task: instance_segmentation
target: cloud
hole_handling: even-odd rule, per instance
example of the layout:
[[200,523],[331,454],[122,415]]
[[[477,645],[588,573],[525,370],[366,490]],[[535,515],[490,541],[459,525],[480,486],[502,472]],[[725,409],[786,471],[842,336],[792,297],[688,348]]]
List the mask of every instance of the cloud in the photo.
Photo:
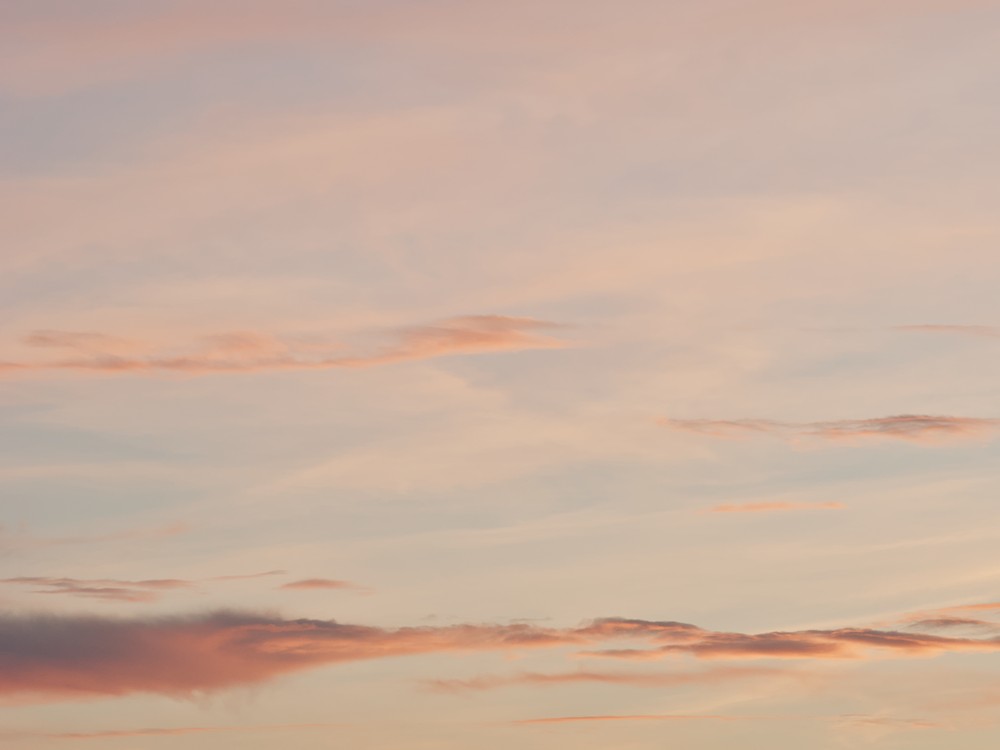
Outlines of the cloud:
[[284,339],[261,333],[241,332],[212,335],[179,350],[167,351],[146,345],[129,345],[133,351],[127,353],[123,345],[107,343],[122,341],[97,333],[43,331],[30,334],[22,340],[28,346],[71,350],[74,356],[56,360],[0,363],[0,371],[25,372],[72,370],[104,373],[175,372],[196,375],[219,373],[371,367],[452,355],[539,349],[562,348],[566,343],[538,333],[541,329],[557,327],[554,323],[529,318],[494,315],[475,315],[449,318],[432,325],[399,328],[394,331],[396,342],[372,353],[345,357],[336,345],[311,343],[295,338]]
[[831,441],[879,438],[931,443],[957,439],[966,439],[986,436],[1000,428],[1000,419],[950,416],[918,415],[905,414],[878,418],[808,422],[786,422],[756,419],[726,420],[662,418],[658,423],[671,429],[722,438],[743,438],[758,435],[769,435],[787,439],[808,438]]
[[545,686],[567,684],[592,683],[644,687],[665,687],[698,684],[711,684],[733,680],[788,675],[787,671],[765,668],[726,667],[694,672],[647,673],[580,670],[571,672],[553,673],[522,672],[511,675],[487,675],[464,679],[446,679],[428,680],[423,683],[434,691],[453,693],[490,690],[502,687],[524,685]]
[[334,728],[343,726],[342,724],[324,723],[319,724],[254,725],[244,726],[194,727],[148,728],[70,732],[10,732],[0,733],[0,738],[7,740],[87,740],[150,737],[179,736],[197,734],[239,733],[243,732],[248,733],[310,729]]
[[294,581],[282,585],[278,588],[293,590],[324,590],[347,589],[358,588],[353,584],[346,581],[332,579],[318,578],[313,578]]
[[126,602],[147,602],[156,600],[162,591],[167,590],[194,587],[194,582],[177,579],[157,579],[136,581],[112,579],[86,579],[43,577],[16,577],[0,579],[0,584],[24,585],[38,587],[31,593],[44,594],[59,594]]
[[918,325],[896,326],[895,330],[908,332],[956,334],[992,338],[1000,338],[1000,327],[995,326],[973,325]]
[[287,574],[288,571],[278,569],[252,574],[234,575],[216,576],[204,580],[211,581],[233,581],[250,580],[265,577],[272,577]]
[[549,647],[583,642],[583,637],[571,631],[545,630],[523,625],[461,625],[441,628],[414,627],[392,630],[317,620],[288,620],[272,617],[225,612],[191,617],[133,619],[0,615],[0,697],[53,697],[72,698],[122,695],[139,692],[181,696],[262,682],[283,674],[327,664],[432,652],[503,650]]
[[165,579],[135,580],[105,579],[80,579],[64,577],[27,576],[0,579],[0,584],[30,586],[37,587],[30,593],[41,594],[59,594],[112,601],[136,603],[143,603],[155,601],[166,591],[196,587],[200,582],[231,581],[248,580],[286,574],[282,569],[259,573],[242,575],[218,576],[201,580]]
[[[19,699],[81,698],[146,693],[185,696],[263,682],[288,673],[330,664],[429,653],[595,647],[606,641],[637,640],[646,642],[647,648],[584,652],[593,656],[659,658],[681,653],[709,659],[778,658],[811,659],[858,659],[873,651],[905,657],[926,656],[951,652],[984,652],[1000,650],[1000,638],[960,638],[860,628],[743,634],[710,631],[682,623],[614,618],[602,619],[577,628],[547,628],[522,623],[503,625],[477,624],[389,629],[340,623],[332,620],[288,619],[232,612],[220,612],[188,617],[118,619],[90,616],[54,616],[0,615],[0,698]],[[528,681],[616,680],[592,671],[587,678],[531,676]]]
[[848,714],[836,716],[770,716],[760,715],[680,714],[641,714],[637,715],[594,715],[547,717],[514,721],[514,725],[527,725],[590,722],[669,721],[770,721],[809,720],[830,721],[847,726],[875,726],[908,729],[925,729],[942,728],[941,724],[920,719],[898,718]]
[[759,502],[739,504],[724,504],[712,507],[708,512],[728,514],[735,513],[760,513],[805,510],[837,510],[847,508],[845,504],[838,502],[820,502],[816,503],[800,502],[787,502],[778,501],[774,502]]
[[597,722],[672,721],[741,721],[758,719],[764,717],[715,715],[706,714],[698,715],[682,715],[652,714],[650,715],[593,715],[548,717],[518,720],[511,723],[517,725],[559,724],[566,723]]

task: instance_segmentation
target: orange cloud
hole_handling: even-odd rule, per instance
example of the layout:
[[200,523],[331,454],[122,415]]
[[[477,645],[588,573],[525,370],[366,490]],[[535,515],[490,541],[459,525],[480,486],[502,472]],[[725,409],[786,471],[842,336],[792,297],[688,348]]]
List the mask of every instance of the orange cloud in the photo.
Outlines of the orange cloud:
[[494,315],[452,317],[433,325],[400,328],[395,331],[396,342],[380,351],[358,356],[342,356],[333,345],[319,346],[292,339],[286,340],[265,334],[248,332],[221,334],[205,337],[196,345],[170,352],[129,344],[102,334],[50,331],[34,332],[22,341],[29,346],[71,350],[74,356],[57,360],[0,363],[0,371],[19,372],[72,370],[108,373],[148,372],[176,372],[199,375],[214,373],[370,367],[451,355],[565,347],[564,342],[536,333],[541,329],[556,327],[554,323],[529,318]]
[[798,423],[756,419],[728,420],[663,418],[658,422],[667,428],[721,438],[739,438],[757,435],[772,435],[785,438],[813,438],[831,441],[876,438],[905,440],[915,442],[939,442],[944,440],[980,437],[996,431],[1000,426],[1000,419],[925,415],[896,415],[887,417],[862,419]]
[[[681,652],[703,658],[741,659],[745,658],[856,659],[873,650],[908,657],[963,651],[983,652],[1000,650],[1000,638],[958,638],[860,628],[743,634],[708,631],[681,623],[609,618],[576,628],[544,628],[526,624],[383,628],[307,619],[292,620],[228,612],[188,617],[132,619],[6,615],[0,616],[0,698],[74,698],[123,695],[139,692],[184,696],[265,681],[287,673],[330,664],[416,654],[471,651],[499,651],[597,645],[604,641],[626,639],[647,641],[647,649],[587,652],[594,656],[629,657],[628,650],[647,657],[664,657]],[[591,673],[586,677],[528,677],[529,682],[627,679]]]
[[779,502],[762,502],[739,504],[722,504],[708,510],[712,513],[759,513],[804,510],[814,510],[818,509],[831,510],[837,510],[847,508],[845,504],[838,502],[823,502],[817,503],[795,502]]

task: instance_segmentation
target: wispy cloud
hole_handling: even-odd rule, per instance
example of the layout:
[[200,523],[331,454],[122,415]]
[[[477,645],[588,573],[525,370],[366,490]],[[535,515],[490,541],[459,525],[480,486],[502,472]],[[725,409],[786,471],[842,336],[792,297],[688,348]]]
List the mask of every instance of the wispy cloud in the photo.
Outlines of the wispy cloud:
[[172,537],[191,531],[193,527],[189,523],[178,522],[160,526],[128,529],[112,532],[84,535],[56,536],[47,537],[33,535],[22,530],[13,530],[0,524],[0,547],[16,550],[28,548],[42,548],[52,546],[92,544],[100,544],[124,541],[141,540]]
[[252,574],[219,576],[198,580],[166,579],[133,580],[111,579],[81,579],[66,577],[25,576],[0,579],[0,584],[27,586],[33,587],[32,594],[57,594],[121,602],[144,603],[158,600],[164,592],[180,589],[192,589],[203,583],[249,580],[287,574],[282,569]]
[[58,594],[125,602],[147,602],[157,600],[163,591],[168,590],[194,587],[193,581],[174,579],[133,580],[105,579],[86,579],[43,577],[15,577],[0,580],[0,584],[25,585],[35,587],[32,593],[43,594]]
[[547,717],[519,720],[511,722],[516,725],[526,725],[607,722],[638,722],[691,721],[721,721],[725,722],[755,720],[763,717],[702,714],[679,715],[661,714],[635,715],[591,715]]
[[370,353],[350,356],[344,355],[339,345],[318,343],[254,332],[235,332],[204,337],[194,344],[166,350],[139,343],[132,344],[100,333],[53,331],[34,332],[22,340],[28,346],[69,350],[73,355],[54,360],[0,363],[0,370],[8,373],[71,370],[103,373],[172,372],[200,375],[217,373],[371,367],[452,355],[566,347],[565,342],[539,334],[540,330],[557,327],[555,323],[528,318],[497,315],[474,315],[449,318],[435,324],[400,328],[394,332],[395,343]]
[[916,325],[896,326],[895,330],[907,332],[926,333],[955,334],[991,338],[1000,338],[1000,326],[970,325],[954,325],[929,324],[925,325]]
[[513,721],[515,725],[561,724],[568,723],[599,722],[716,721],[728,722],[743,721],[826,721],[848,726],[873,726],[910,729],[929,729],[942,728],[942,724],[920,719],[899,718],[851,714],[832,716],[812,716],[804,715],[783,716],[704,714],[639,714],[635,715],[590,715],[546,717]]
[[637,672],[616,672],[585,670],[557,673],[522,672],[510,675],[484,675],[466,679],[446,679],[428,680],[423,683],[432,690],[452,693],[490,690],[503,687],[527,685],[542,686],[589,683],[644,687],[668,687],[685,685],[712,684],[737,680],[790,675],[789,671],[766,668],[722,667],[713,669],[690,672],[645,673]]
[[664,418],[658,421],[661,425],[672,429],[720,438],[744,438],[756,436],[773,436],[786,439],[807,438],[830,441],[849,441],[863,439],[888,439],[927,443],[935,443],[949,440],[985,437],[1000,429],[1000,419],[933,415],[913,415],[905,414],[878,418],[807,422],[788,422],[760,419],[743,419],[733,420]]
[[[641,641],[646,647],[584,652],[591,655],[613,658],[662,658],[681,653],[709,659],[858,659],[873,651],[904,657],[928,656],[951,652],[986,652],[1000,650],[1000,638],[951,637],[865,628],[847,628],[750,634],[709,631],[684,623],[613,618],[598,620],[578,628],[545,628],[527,624],[386,628],[346,624],[328,620],[294,619],[226,612],[188,617],[131,619],[69,616],[0,616],[0,653],[4,664],[0,674],[0,696],[50,698],[113,696],[139,692],[186,695],[262,682],[283,674],[329,664],[417,654],[472,651],[508,651],[565,647],[596,647],[607,641]],[[585,678],[551,678],[556,681],[570,679],[600,680],[595,671]],[[545,682],[546,677],[527,678]]]
[[708,512],[713,513],[731,514],[736,513],[763,513],[808,510],[839,510],[847,507],[844,503],[836,502],[818,502],[814,503],[804,502],[789,502],[777,501],[775,502],[758,502],[738,504],[721,504],[708,509]]
[[326,723],[309,724],[260,725],[238,726],[146,728],[68,732],[8,732],[0,733],[0,738],[10,741],[49,740],[99,740],[129,738],[181,736],[199,734],[246,733],[290,731],[309,729],[341,728],[342,724]]
[[279,588],[291,590],[333,590],[354,589],[359,588],[354,584],[342,580],[319,578],[313,578],[294,581],[284,584]]

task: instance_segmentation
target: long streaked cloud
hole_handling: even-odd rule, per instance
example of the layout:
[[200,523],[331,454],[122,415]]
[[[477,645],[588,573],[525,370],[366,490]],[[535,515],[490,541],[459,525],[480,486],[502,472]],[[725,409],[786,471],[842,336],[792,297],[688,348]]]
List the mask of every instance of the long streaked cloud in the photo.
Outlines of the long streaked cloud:
[[517,720],[511,723],[518,725],[543,725],[573,723],[615,722],[640,722],[701,721],[719,721],[726,722],[756,720],[764,717],[706,714],[671,715],[667,714],[636,714],[632,715],[587,715],[546,717]]
[[764,513],[806,510],[839,510],[848,507],[842,502],[797,502],[775,501],[773,502],[756,502],[737,504],[722,504],[709,508],[707,512],[721,514]]
[[[329,664],[429,653],[503,651],[573,647],[589,655],[613,658],[661,659],[681,653],[707,659],[860,659],[872,652],[909,658],[953,652],[988,652],[1000,650],[1000,638],[955,637],[867,628],[847,628],[747,634],[710,631],[686,623],[615,618],[601,619],[577,628],[547,628],[522,623],[509,625],[467,624],[442,627],[406,627],[394,629],[339,623],[331,620],[285,619],[269,616],[222,612],[191,617],[118,619],[89,616],[0,615],[0,696],[12,699],[49,699],[112,696],[143,692],[182,696],[263,682],[284,674]],[[639,642],[640,647],[599,650],[603,644],[623,641]]]
[[734,715],[716,714],[637,714],[635,715],[587,715],[544,717],[513,721],[514,725],[535,725],[600,722],[717,721],[727,722],[744,721],[787,721],[792,720],[805,721],[828,721],[847,726],[875,726],[908,729],[935,729],[942,728],[943,724],[921,719],[899,718],[853,714],[829,716],[801,716]]
[[292,581],[284,584],[278,588],[289,590],[333,590],[356,589],[359,587],[349,582],[337,579],[315,578]]
[[686,685],[712,684],[737,680],[790,675],[788,671],[769,668],[723,667],[701,671],[645,673],[641,672],[622,672],[583,670],[557,673],[522,672],[510,675],[483,675],[466,679],[443,679],[427,680],[423,684],[430,689],[438,692],[455,693],[490,690],[511,686],[546,686],[588,683],[642,687],[670,687]]
[[351,356],[343,354],[338,345],[319,343],[255,332],[241,332],[211,335],[178,350],[166,350],[97,333],[56,331],[37,331],[24,338],[23,343],[31,347],[70,351],[71,355],[58,359],[18,362],[0,362],[0,372],[85,371],[110,374],[150,372],[171,372],[199,375],[218,373],[372,367],[452,355],[566,347],[565,342],[539,334],[540,330],[558,327],[555,323],[530,318],[498,315],[472,315],[449,318],[434,324],[399,328],[394,331],[395,342],[371,353]]
[[926,443],[936,443],[950,440],[986,437],[1000,429],[1000,419],[939,415],[902,414],[886,417],[808,422],[787,422],[763,419],[738,419],[734,420],[662,418],[658,424],[671,429],[714,437],[735,439],[759,436],[771,436],[786,439],[808,438],[829,441],[847,441],[867,439],[887,439]]
[[168,737],[201,734],[221,734],[293,731],[307,729],[324,729],[342,727],[342,724],[328,723],[308,724],[258,725],[241,726],[189,727],[114,729],[88,731],[44,732],[8,732],[0,733],[0,739],[9,741],[52,740],[99,740],[133,738]]
[[40,577],[26,576],[0,579],[0,584],[33,586],[32,593],[45,594],[58,594],[125,602],[148,602],[155,601],[163,591],[187,588],[192,588],[195,584],[191,581],[176,579],[126,580],[114,579],[80,579],[60,577]]
[[204,583],[250,580],[287,574],[285,570],[273,570],[259,573],[217,576],[198,580],[168,579],[127,580],[119,579],[82,579],[67,577],[33,576],[23,576],[0,579],[0,584],[25,586],[32,587],[32,594],[57,594],[119,602],[142,603],[157,601],[165,592],[181,589],[193,589]]

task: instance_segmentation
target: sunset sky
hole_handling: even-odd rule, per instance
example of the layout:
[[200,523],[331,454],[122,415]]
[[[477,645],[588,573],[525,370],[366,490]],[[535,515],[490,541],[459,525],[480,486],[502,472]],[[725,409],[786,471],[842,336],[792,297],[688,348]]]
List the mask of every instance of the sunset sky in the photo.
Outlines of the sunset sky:
[[16,750],[327,750],[726,750],[997,749],[1000,737],[1000,0],[2,0],[0,29],[0,745]]

